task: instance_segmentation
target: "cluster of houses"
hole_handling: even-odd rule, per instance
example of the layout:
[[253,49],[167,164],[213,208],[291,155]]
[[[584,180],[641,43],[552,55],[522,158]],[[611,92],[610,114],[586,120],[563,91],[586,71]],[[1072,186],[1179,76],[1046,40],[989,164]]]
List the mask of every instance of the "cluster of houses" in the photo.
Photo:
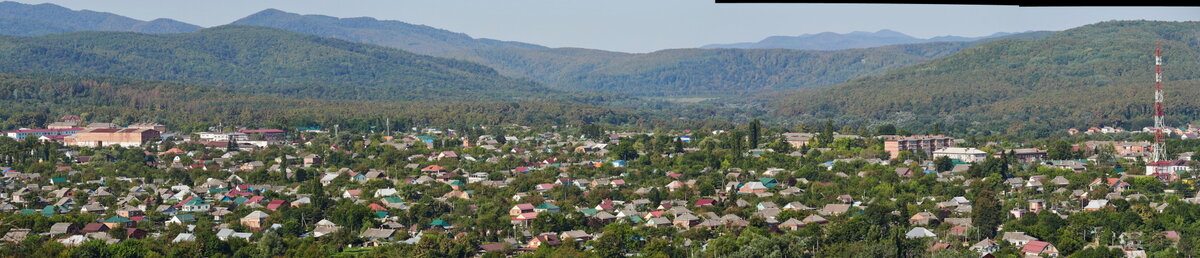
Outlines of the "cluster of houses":
[[[375,215],[376,227],[367,229],[345,228],[329,220],[320,220],[298,237],[321,237],[348,229],[364,240],[363,246],[416,243],[423,230],[473,230],[454,225],[448,217],[420,225],[402,225],[393,214],[412,205],[395,187],[364,191],[362,185],[377,180],[391,181],[393,185],[446,185],[452,190],[433,199],[442,202],[475,199],[476,187],[509,188],[515,176],[535,171],[556,170],[555,180],[537,183],[532,190],[506,198],[514,204],[507,212],[516,234],[500,242],[479,244],[479,252],[529,250],[598,238],[602,233],[576,229],[559,232],[528,232],[539,217],[552,213],[585,218],[590,224],[627,223],[640,227],[657,227],[690,230],[736,231],[749,226],[757,219],[772,230],[791,231],[841,221],[861,213],[876,200],[851,193],[823,197],[820,201],[797,201],[815,185],[829,186],[836,184],[799,178],[780,182],[776,177],[787,170],[776,168],[754,171],[735,168],[699,170],[699,174],[721,174],[723,185],[703,186],[693,172],[651,171],[666,184],[651,185],[644,182],[630,182],[624,175],[584,177],[572,176],[571,170],[629,166],[627,162],[606,157],[609,147],[623,138],[615,134],[604,142],[546,132],[522,137],[462,136],[450,131],[426,131],[421,134],[384,137],[380,144],[407,151],[414,146],[432,147],[437,139],[453,138],[462,144],[405,157],[402,172],[371,169],[359,170],[331,167],[323,163],[324,153],[306,153],[269,160],[233,162],[231,158],[241,152],[252,152],[261,146],[278,145],[304,146],[309,142],[276,129],[249,129],[236,132],[204,132],[182,142],[199,142],[221,154],[217,156],[173,148],[152,155],[160,159],[152,164],[162,169],[176,168],[223,171],[227,176],[186,184],[169,180],[119,177],[73,182],[65,177],[48,177],[4,168],[0,187],[0,212],[53,215],[77,212],[98,214],[102,219],[86,223],[57,222],[48,231],[17,227],[5,233],[0,241],[15,243],[32,234],[44,235],[71,247],[96,238],[111,243],[126,239],[170,237],[172,242],[195,241],[195,223],[202,218],[216,221],[215,231],[220,239],[238,238],[251,239],[254,232],[280,230],[279,209],[312,205],[314,196],[300,193],[298,184],[275,185],[244,181],[241,173],[263,169],[292,176],[296,168],[314,168],[332,200],[349,200],[367,205]],[[1145,203],[1160,213],[1168,204],[1149,202],[1144,194],[1125,194],[1131,175],[1072,182],[1065,176],[1034,176],[1005,178],[1010,191],[1001,194],[1021,204],[1003,216],[1017,219],[1027,214],[1046,212],[1064,217],[1081,212],[1114,209],[1111,199]],[[985,254],[999,250],[1003,244],[1015,246],[1027,255],[1058,255],[1055,245],[1019,232],[1003,232],[998,238],[964,243],[971,223],[972,202],[963,196],[926,196],[916,204],[926,210],[909,216],[906,237],[930,239],[930,250],[965,248]],[[973,164],[993,155],[975,148],[954,147],[961,141],[941,135],[886,137],[885,150],[927,150],[932,156],[953,158],[955,165],[950,171],[939,171],[928,161],[918,164],[900,161],[892,172],[906,181],[934,173],[937,183],[969,186],[974,181],[961,175]],[[606,198],[598,202],[562,206],[547,193],[558,188],[576,188],[584,192],[601,187],[626,192],[637,198],[621,199]],[[1012,150],[1021,162],[1082,170],[1087,164],[1046,160],[1046,151],[1031,148]],[[507,158],[525,161],[521,165],[494,172],[442,167],[445,161],[495,163]],[[714,193],[692,199],[666,199],[655,201],[645,197],[654,192],[702,191]],[[1117,146],[1118,155],[1146,151],[1137,144],[1089,142],[1079,147]],[[846,158],[823,164],[832,171],[838,161],[862,160],[873,164],[888,165],[894,162],[872,158]],[[782,134],[792,144],[807,144],[814,135]],[[77,159],[78,164],[64,164],[56,169],[75,175],[87,159]],[[871,171],[852,173],[836,172],[836,178],[870,177]],[[166,236],[164,226],[183,225],[185,232]],[[333,146],[327,151],[344,153],[358,158],[375,159]],[[1133,241],[1119,247],[1133,254],[1141,251]],[[1196,196],[1183,196],[1187,202],[1200,203]],[[714,207],[739,207],[735,213]],[[582,154],[582,158],[563,159],[568,154]],[[128,130],[112,128],[96,132]],[[114,203],[100,201],[115,197]],[[126,185],[116,190],[109,185]],[[838,135],[841,139],[858,136]]]
[[[1128,131],[1120,127],[1103,126],[1101,127],[1091,127],[1085,130],[1080,130],[1075,128],[1071,128],[1067,130],[1068,135],[1078,135],[1082,134],[1086,135],[1103,134],[1132,133],[1157,133],[1157,128],[1152,126],[1144,127],[1139,131]],[[1179,128],[1167,126],[1162,128],[1162,133],[1170,135],[1177,135],[1182,139],[1196,139],[1200,138],[1200,128],[1188,124],[1186,128]]]

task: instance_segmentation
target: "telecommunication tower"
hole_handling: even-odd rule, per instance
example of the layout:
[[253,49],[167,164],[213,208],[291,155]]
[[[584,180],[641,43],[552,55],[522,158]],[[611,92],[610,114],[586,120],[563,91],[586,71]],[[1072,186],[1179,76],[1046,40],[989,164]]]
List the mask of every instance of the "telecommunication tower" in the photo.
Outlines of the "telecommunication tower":
[[1155,58],[1155,81],[1154,106],[1155,114],[1154,118],[1155,138],[1152,148],[1152,153],[1151,162],[1157,162],[1166,159],[1163,131],[1165,127],[1163,119],[1164,117],[1163,103],[1164,99],[1162,89],[1162,83],[1163,79],[1162,72],[1162,58],[1161,43],[1156,43]]

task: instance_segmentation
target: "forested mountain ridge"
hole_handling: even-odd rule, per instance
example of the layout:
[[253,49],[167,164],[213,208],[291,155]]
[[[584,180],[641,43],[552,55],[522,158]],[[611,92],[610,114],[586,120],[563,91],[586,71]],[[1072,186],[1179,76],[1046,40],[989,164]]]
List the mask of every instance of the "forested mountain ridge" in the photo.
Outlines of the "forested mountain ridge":
[[526,43],[473,38],[465,34],[453,32],[428,26],[411,24],[398,21],[381,21],[370,17],[340,18],[321,15],[303,15],[281,11],[276,9],[267,9],[230,23],[234,25],[246,25],[276,28],[297,32],[341,39],[356,42],[367,43],[397,48],[423,55],[446,56],[452,53],[473,49],[500,48],[546,49],[546,47]]
[[833,85],[864,74],[874,74],[953,53],[974,43],[960,42],[946,42],[836,51],[806,51],[769,49],[677,49],[638,54],[575,48],[549,48],[525,43],[472,38],[464,34],[396,21],[381,21],[370,18],[339,18],[317,15],[302,15],[269,9],[239,20],[233,24],[271,27],[297,32],[393,47],[414,52],[461,59],[488,65],[506,76],[530,78],[552,88],[568,90],[615,92],[647,96],[707,95],[712,96],[737,95],[759,92]]
[[223,86],[250,93],[268,93],[300,98],[375,100],[417,100],[421,101],[490,99],[495,100],[509,100],[523,98],[531,94],[555,92],[530,81],[505,77],[488,67],[463,61],[419,55],[395,49],[261,27],[226,25],[183,34],[146,34],[122,32],[79,32],[32,37],[0,36],[0,72],[23,73],[114,76]]
[[923,39],[914,37],[895,31],[885,29],[875,32],[864,32],[858,31],[844,34],[828,32],[795,36],[771,36],[757,42],[748,42],[724,44],[712,44],[699,47],[706,49],[723,48],[746,49],[772,49],[817,50],[838,50],[858,48],[867,48],[893,45],[938,42],[968,42],[983,39],[1012,35],[1016,33],[996,33],[988,36],[976,37],[945,36]]
[[804,51],[777,49],[674,49],[642,54],[632,54],[581,49],[519,50],[507,49],[481,49],[458,57],[494,67],[506,74],[531,78],[560,89],[627,93],[646,96],[676,96],[699,95],[722,96],[751,94],[781,90],[832,85],[866,74],[879,74],[885,71],[951,54],[970,45],[970,43],[947,42],[837,51]]
[[837,119],[844,122],[894,120],[898,115],[924,117],[923,125],[939,121],[982,130],[1035,131],[1045,132],[1065,129],[1071,126],[1115,125],[1136,128],[1149,125],[1153,100],[1154,44],[1161,41],[1164,52],[1168,124],[1188,123],[1200,116],[1200,105],[1188,100],[1200,97],[1196,83],[1200,76],[1200,22],[1111,21],[1094,24],[1054,33],[1044,38],[1001,40],[966,49],[957,54],[876,76],[858,79],[828,88],[798,91],[773,98],[773,106],[779,114],[799,119]]
[[84,10],[76,11],[53,4],[44,4],[32,5],[6,1],[0,3],[0,34],[8,35],[31,36],[80,31],[124,31],[148,33],[180,33],[198,31],[201,27],[169,19],[157,19],[149,21],[144,21],[109,13]]

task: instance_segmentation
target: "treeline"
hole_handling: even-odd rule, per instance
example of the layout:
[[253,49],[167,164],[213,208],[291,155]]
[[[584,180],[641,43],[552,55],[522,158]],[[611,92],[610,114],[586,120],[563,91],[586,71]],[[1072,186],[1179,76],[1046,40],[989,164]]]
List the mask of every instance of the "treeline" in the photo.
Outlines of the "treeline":
[[391,121],[393,130],[403,130],[408,127],[419,126],[468,127],[482,125],[518,124],[537,125],[578,125],[596,123],[617,125],[664,126],[671,122],[653,121],[631,110],[594,106],[575,102],[569,103],[534,101],[515,103],[497,102],[491,99],[475,102],[390,102],[295,99],[243,94],[224,89],[168,82],[156,82],[110,77],[26,75],[0,74],[0,101],[6,103],[6,108],[0,110],[0,128],[7,130],[21,127],[40,128],[66,114],[81,115],[85,120],[123,124],[139,122],[158,122],[183,132],[200,131],[219,124],[253,127],[292,128],[299,126],[330,126],[341,123],[343,130],[369,130],[373,125],[378,132],[384,130],[386,121]]

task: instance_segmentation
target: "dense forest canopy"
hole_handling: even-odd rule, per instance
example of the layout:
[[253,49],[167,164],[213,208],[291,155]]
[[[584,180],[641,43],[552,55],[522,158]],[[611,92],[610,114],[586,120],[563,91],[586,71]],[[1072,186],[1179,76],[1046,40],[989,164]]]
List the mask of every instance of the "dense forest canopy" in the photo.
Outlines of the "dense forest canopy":
[[[872,75],[945,56],[981,42],[941,42],[834,51],[805,51],[781,49],[678,49],[636,54],[577,48],[551,48],[518,42],[476,39],[464,34],[396,21],[382,21],[369,18],[339,18],[317,15],[302,15],[269,9],[241,19],[232,24],[272,27],[291,31],[397,48],[422,54],[466,60],[490,66],[505,75],[532,79],[552,88],[568,90],[615,92],[647,96],[716,96],[745,95],[782,90],[833,85],[864,75]],[[1022,33],[1008,37],[1038,37],[1045,33]]]
[[229,25],[216,27],[185,34],[144,34],[121,32],[79,32],[32,37],[0,36],[0,70],[13,73],[100,75],[218,85],[244,92],[266,93],[305,98],[371,100],[474,100],[481,99],[512,100],[555,92],[530,81],[505,77],[488,67],[468,62],[420,55],[394,49],[267,28]]
[[1100,23],[1054,33],[1044,38],[1002,40],[967,49],[953,55],[881,75],[859,79],[824,89],[802,90],[773,98],[773,106],[779,114],[797,119],[836,119],[841,123],[868,123],[875,121],[932,123],[940,121],[958,128],[975,127],[977,133],[1029,131],[1056,131],[1068,128],[1108,125],[1139,129],[1150,124],[1153,99],[1155,42],[1162,44],[1165,64],[1165,92],[1169,125],[1182,126],[1200,117],[1200,106],[1188,100],[1197,98],[1197,80],[1200,75],[1200,31],[1200,22],[1113,21]]
[[518,123],[562,125],[594,123],[666,126],[665,122],[651,120],[631,110],[593,106],[576,102],[554,102],[532,101],[510,103],[489,101],[469,102],[399,102],[343,101],[281,98],[269,96],[238,94],[230,90],[198,85],[119,78],[90,76],[57,76],[0,74],[0,101],[6,102],[6,108],[0,110],[0,128],[13,129],[22,127],[40,128],[64,115],[83,115],[88,121],[110,121],[122,124],[141,122],[158,122],[184,132],[205,130],[209,126],[220,124],[254,127],[291,128],[302,126],[331,126],[338,123],[348,130],[357,129],[365,131],[374,125],[379,131],[386,127],[385,121],[391,120],[393,128],[403,129],[413,126],[429,126],[464,127]]

